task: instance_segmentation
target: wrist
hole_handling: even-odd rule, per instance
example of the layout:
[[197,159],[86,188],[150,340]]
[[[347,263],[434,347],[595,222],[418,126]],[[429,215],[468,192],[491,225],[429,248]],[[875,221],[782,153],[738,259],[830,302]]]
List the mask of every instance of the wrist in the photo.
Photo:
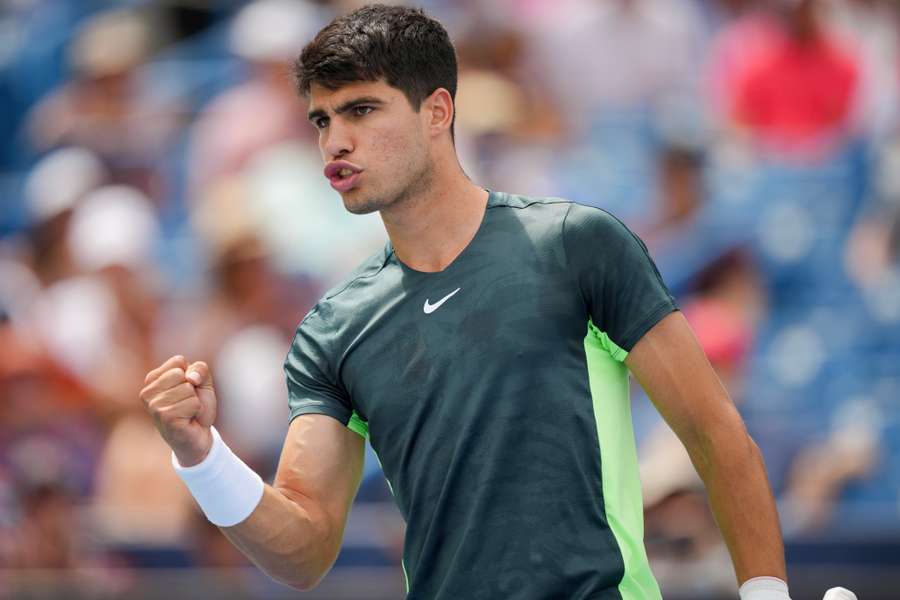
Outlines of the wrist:
[[198,463],[191,466],[183,466],[173,451],[172,461],[175,471],[184,482],[207,518],[214,524],[221,527],[228,527],[236,525],[249,517],[261,500],[265,486],[260,477],[233,453],[221,438],[215,428],[210,428],[212,440],[208,454]]
[[203,447],[199,449],[172,449],[174,454],[180,467],[187,468],[193,467],[204,461],[209,455],[212,449],[214,441],[214,437],[212,433],[212,428],[207,428],[203,430],[205,443]]
[[739,591],[741,600],[790,600],[787,583],[779,578],[767,576],[750,578],[742,584]]

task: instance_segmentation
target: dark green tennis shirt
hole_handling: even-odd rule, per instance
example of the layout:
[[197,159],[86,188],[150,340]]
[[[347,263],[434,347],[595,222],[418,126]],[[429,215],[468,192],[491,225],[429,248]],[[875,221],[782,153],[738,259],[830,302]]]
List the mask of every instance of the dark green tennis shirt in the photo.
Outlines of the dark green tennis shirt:
[[285,364],[291,418],[309,413],[330,415],[371,440],[407,526],[403,563],[410,599],[444,600],[660,598],[643,546],[642,504],[628,393],[628,373],[622,362],[640,337],[676,307],[642,242],[614,217],[601,210],[554,198],[539,199],[491,192],[482,223],[471,243],[444,271],[423,274],[399,262],[389,245],[326,295],[300,323]]

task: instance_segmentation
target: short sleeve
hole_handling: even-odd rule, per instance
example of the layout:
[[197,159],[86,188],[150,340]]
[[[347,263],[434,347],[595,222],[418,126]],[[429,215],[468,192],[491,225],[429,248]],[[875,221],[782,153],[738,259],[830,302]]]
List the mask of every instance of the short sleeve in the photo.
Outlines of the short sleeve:
[[337,379],[336,374],[333,369],[334,357],[328,349],[333,334],[315,307],[299,325],[284,364],[291,421],[301,414],[326,414],[349,426],[353,412],[349,396]]
[[644,243],[619,220],[603,210],[572,203],[563,221],[563,235],[568,265],[578,283],[596,333],[604,335],[623,352],[616,352],[613,356],[622,361],[644,334],[663,318],[678,308],[664,283]]

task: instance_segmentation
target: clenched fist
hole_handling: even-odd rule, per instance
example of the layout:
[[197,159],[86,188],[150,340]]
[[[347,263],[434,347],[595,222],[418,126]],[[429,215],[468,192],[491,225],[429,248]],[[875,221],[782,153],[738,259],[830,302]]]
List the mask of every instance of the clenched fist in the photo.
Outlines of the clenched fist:
[[208,366],[203,362],[194,362],[189,365],[183,356],[174,356],[148,374],[140,396],[162,437],[172,449],[180,464],[185,467],[196,465],[205,458],[212,445],[212,433],[210,428],[215,419],[217,403]]

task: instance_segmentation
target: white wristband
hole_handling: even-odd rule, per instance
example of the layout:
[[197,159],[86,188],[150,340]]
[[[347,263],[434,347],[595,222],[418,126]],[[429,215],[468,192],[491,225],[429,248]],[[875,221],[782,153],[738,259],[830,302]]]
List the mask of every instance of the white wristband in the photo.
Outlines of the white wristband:
[[224,443],[216,429],[212,427],[213,444],[208,454],[197,466],[181,467],[173,451],[172,462],[176,472],[185,483],[209,521],[220,527],[230,527],[243,521],[252,513],[261,500],[264,489],[264,484],[260,476],[251,469]]
[[739,591],[741,600],[790,600],[787,583],[778,578],[764,576],[762,577],[755,577],[744,582],[740,587]]

